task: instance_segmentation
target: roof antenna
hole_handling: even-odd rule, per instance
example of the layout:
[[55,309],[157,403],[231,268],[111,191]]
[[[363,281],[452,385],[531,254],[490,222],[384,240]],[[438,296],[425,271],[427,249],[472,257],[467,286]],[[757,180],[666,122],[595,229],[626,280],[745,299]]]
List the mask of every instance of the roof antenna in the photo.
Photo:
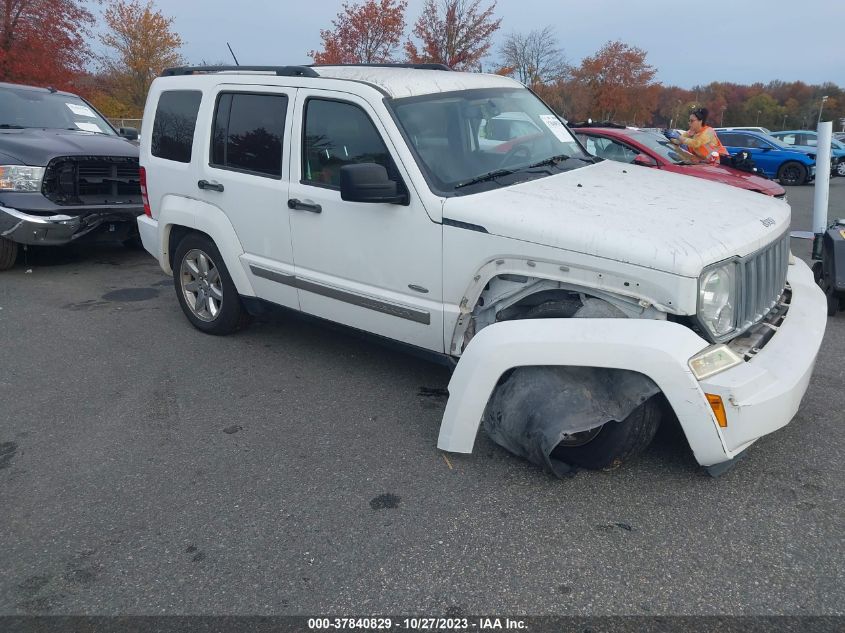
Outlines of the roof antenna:
[[236,66],[238,66],[240,65],[237,58],[234,53],[231,46],[230,46],[228,42],[227,41],[227,46],[235,62]]

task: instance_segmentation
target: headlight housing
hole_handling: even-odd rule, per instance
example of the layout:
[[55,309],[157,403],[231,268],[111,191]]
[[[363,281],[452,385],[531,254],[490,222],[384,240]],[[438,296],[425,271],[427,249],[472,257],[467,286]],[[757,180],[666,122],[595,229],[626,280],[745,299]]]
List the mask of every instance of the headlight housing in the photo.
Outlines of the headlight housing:
[[5,165],[0,167],[0,191],[31,192],[40,192],[46,168],[20,165]]
[[721,341],[736,329],[737,311],[737,265],[734,261],[717,265],[704,271],[699,279],[698,319],[708,332],[714,341]]

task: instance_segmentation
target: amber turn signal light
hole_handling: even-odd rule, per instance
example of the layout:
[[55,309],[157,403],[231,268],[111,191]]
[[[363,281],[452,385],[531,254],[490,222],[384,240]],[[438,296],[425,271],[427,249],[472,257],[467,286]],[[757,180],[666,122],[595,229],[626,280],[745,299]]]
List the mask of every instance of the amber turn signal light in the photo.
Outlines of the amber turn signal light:
[[725,428],[727,427],[727,420],[726,411],[721,396],[713,394],[705,394],[706,397],[712,409],[720,427]]

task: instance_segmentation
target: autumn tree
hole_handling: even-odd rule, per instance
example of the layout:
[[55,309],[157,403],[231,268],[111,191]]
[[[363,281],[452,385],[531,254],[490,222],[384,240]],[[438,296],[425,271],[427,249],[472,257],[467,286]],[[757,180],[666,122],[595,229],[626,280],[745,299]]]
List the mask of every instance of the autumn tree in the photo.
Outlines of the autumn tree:
[[558,43],[554,27],[547,26],[527,33],[512,33],[507,36],[501,48],[500,53],[502,67],[509,70],[509,74],[526,86],[549,85],[563,78],[569,72],[564,54]]
[[180,37],[173,29],[173,19],[165,16],[154,7],[152,0],[143,3],[139,0],[112,0],[104,14],[107,31],[100,36],[100,41],[110,51],[101,58],[101,71],[107,78],[112,98],[124,104],[135,114],[142,113],[151,82],[166,68],[179,65],[183,62],[180,52],[182,41]]
[[486,8],[481,8],[481,0],[425,0],[422,12],[414,26],[413,35],[419,42],[407,39],[405,49],[408,61],[412,63],[441,63],[457,70],[477,71],[481,60],[488,52],[492,46],[492,36],[500,28],[501,20],[494,17],[495,1]]
[[0,0],[0,81],[6,81],[64,88],[71,88],[75,80],[84,72],[86,63],[91,57],[86,38],[90,35],[89,29],[94,23],[94,17],[81,0]]
[[362,5],[344,2],[341,11],[332,22],[332,28],[319,31],[323,47],[321,51],[310,51],[309,54],[316,64],[366,63],[384,63],[394,61],[394,56],[403,36],[405,25],[404,16],[408,0],[366,0]]
[[656,105],[659,94],[659,83],[655,82],[656,69],[646,62],[647,51],[618,41],[609,41],[595,55],[584,58],[580,66],[572,73],[578,87],[588,92],[590,105],[588,115],[595,119],[612,119],[631,123],[642,122],[649,118]]

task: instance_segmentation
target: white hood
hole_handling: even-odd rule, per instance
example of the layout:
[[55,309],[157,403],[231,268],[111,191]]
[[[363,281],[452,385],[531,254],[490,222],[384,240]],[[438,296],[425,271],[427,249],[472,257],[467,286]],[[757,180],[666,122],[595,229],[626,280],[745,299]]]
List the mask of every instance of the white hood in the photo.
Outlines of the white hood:
[[444,218],[483,226],[489,233],[615,260],[689,277],[697,277],[705,266],[733,256],[745,256],[758,250],[789,230],[790,205],[769,196],[705,180],[643,167],[605,161],[563,173],[477,194],[448,198],[443,207]]

